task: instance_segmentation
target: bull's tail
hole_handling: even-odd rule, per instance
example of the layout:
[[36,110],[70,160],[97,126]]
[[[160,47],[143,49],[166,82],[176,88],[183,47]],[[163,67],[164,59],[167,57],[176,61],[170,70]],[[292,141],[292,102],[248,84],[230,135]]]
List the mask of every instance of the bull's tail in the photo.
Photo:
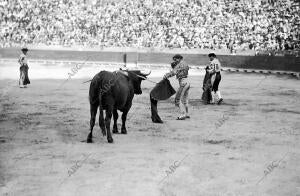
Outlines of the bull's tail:
[[99,83],[99,81],[93,79],[90,84],[89,93],[89,101],[91,105],[99,105],[99,96],[98,96],[100,92]]
[[92,80],[90,84],[89,95],[89,97],[90,105],[98,108],[99,105],[99,125],[102,131],[102,133],[105,137],[106,133],[106,131],[105,126],[103,114],[103,108],[101,98],[102,100],[101,85],[101,80],[100,76],[97,74]]
[[90,109],[90,132],[87,138],[87,142],[90,143],[92,142],[93,128],[95,124],[95,121],[98,107],[99,103],[98,99],[94,98],[97,96],[98,92],[95,82],[94,80],[90,85],[89,93]]

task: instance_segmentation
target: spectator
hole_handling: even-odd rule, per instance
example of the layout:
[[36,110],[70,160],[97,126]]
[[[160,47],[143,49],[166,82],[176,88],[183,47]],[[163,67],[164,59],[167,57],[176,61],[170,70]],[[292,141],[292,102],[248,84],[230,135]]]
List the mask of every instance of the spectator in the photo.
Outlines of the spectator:
[[230,0],[209,1],[201,0],[163,0],[159,1],[151,0],[119,1],[97,0],[17,0],[13,1],[5,0],[0,0],[0,43],[2,47],[18,46],[28,44],[62,45],[67,46],[78,45],[112,47],[136,47],[177,48],[227,49],[233,52],[240,50],[266,50],[270,49],[281,50],[299,50],[300,28],[300,19],[299,15],[300,7],[299,1],[293,0],[278,1],[270,0],[242,0],[238,1]]

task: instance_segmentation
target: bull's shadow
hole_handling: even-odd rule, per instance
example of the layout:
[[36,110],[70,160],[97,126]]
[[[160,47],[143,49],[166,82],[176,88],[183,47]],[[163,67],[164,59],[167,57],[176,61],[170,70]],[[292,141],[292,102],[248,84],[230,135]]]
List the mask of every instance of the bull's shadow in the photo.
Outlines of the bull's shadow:
[[[141,85],[141,81],[147,79],[147,76],[151,73],[145,74],[138,70],[124,71],[120,70],[114,72],[102,71],[95,75],[91,81],[90,86],[89,92],[90,112],[90,132],[87,138],[87,143],[92,143],[92,137],[93,128],[95,124],[95,120],[98,108],[100,113],[99,116],[99,125],[102,131],[103,136],[107,135],[108,144],[113,142],[112,135],[110,129],[110,125],[112,115],[114,119],[113,133],[119,133],[117,125],[118,115],[117,109],[122,112],[122,121],[121,134],[127,134],[126,126],[125,126],[128,113],[132,105],[132,101],[135,94],[142,94]],[[103,113],[105,109],[105,120]]]

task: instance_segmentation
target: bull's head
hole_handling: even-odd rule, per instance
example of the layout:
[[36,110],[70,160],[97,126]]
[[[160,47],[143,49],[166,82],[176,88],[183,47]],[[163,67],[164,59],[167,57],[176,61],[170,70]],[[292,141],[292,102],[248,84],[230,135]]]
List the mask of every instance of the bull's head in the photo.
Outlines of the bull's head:
[[130,70],[129,72],[128,70],[128,75],[131,80],[133,84],[134,92],[134,94],[142,94],[141,85],[141,81],[147,79],[147,77],[151,72],[151,71],[148,73],[144,73],[139,70]]

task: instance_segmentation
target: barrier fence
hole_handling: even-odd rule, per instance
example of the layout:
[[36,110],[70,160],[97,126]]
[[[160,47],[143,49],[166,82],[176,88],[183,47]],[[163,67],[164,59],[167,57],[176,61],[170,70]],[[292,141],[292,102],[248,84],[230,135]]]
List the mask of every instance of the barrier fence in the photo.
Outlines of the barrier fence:
[[[54,64],[82,63],[89,64],[100,64],[125,66],[129,67],[156,68],[170,68],[170,64],[175,53],[159,52],[143,52],[105,51],[85,51],[87,50],[78,51],[74,50],[30,49],[28,56],[30,62]],[[300,57],[290,56],[267,56],[233,55],[219,55],[216,53],[223,67],[223,71],[245,72],[264,73],[287,74],[299,77],[300,69]],[[205,65],[209,64],[209,60],[206,54],[182,53],[183,56],[188,64],[191,65],[192,69],[202,69]],[[12,61],[16,62],[20,53],[20,48],[0,48],[0,61]]]

